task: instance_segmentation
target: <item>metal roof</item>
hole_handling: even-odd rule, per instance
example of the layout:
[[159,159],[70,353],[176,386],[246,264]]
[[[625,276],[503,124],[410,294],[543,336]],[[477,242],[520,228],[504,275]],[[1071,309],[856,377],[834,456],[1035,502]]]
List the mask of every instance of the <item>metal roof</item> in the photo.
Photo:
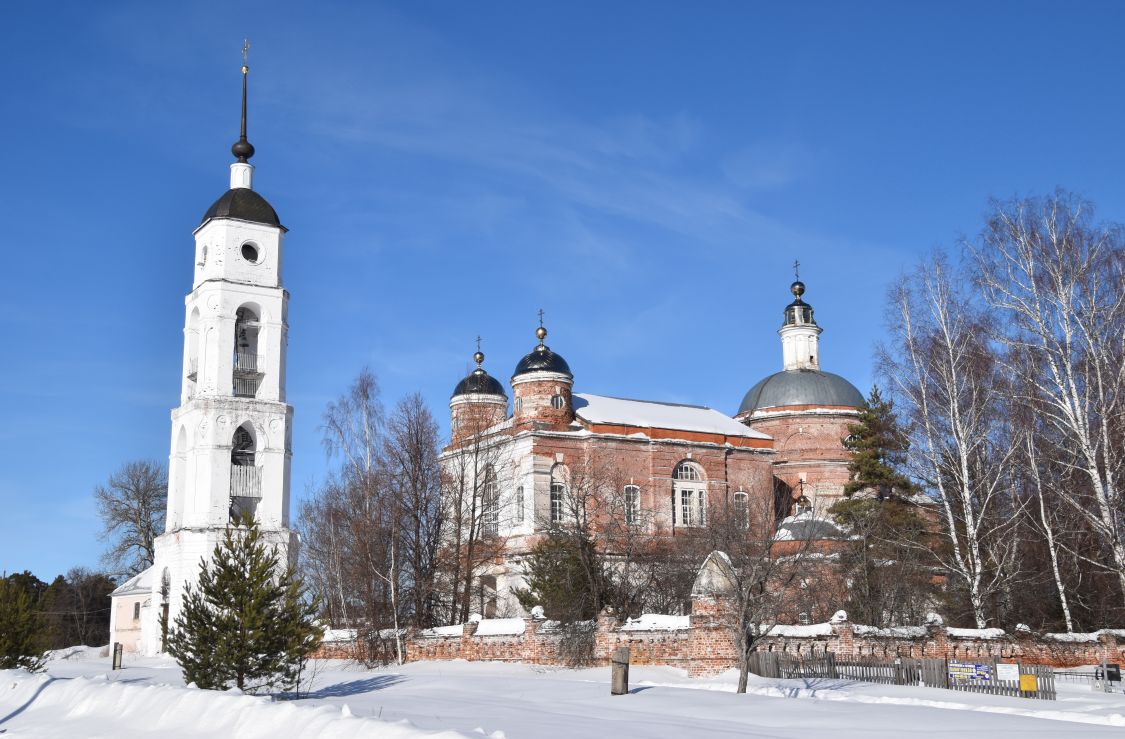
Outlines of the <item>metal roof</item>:
[[738,414],[766,408],[805,405],[817,405],[859,407],[864,401],[863,395],[848,380],[838,375],[813,369],[799,369],[778,372],[763,379],[748,391],[741,402]]
[[530,353],[521,359],[514,370],[513,377],[533,372],[542,371],[561,373],[573,378],[570,368],[565,359],[560,355],[555,353],[545,346],[541,344]]
[[248,188],[238,187],[226,191],[207,211],[201,221],[201,225],[213,218],[230,218],[266,224],[281,227],[279,217],[271,205],[258,193]]
[[507,398],[506,393],[501,383],[482,369],[477,369],[461,380],[457,385],[453,393],[454,397],[461,395],[476,394],[501,396]]
[[716,410],[702,406],[618,398],[581,393],[574,396],[573,406],[576,414],[585,421],[596,424],[620,425],[639,428],[658,428],[677,431],[699,432],[760,439],[772,438],[766,434],[751,428]]

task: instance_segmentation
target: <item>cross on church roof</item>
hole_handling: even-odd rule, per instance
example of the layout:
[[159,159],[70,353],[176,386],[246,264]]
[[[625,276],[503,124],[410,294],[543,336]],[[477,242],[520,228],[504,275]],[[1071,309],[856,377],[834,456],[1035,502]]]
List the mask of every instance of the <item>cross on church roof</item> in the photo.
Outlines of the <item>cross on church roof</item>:
[[795,279],[798,281],[800,280],[799,275],[799,268],[800,264],[798,260],[795,260],[793,266],[795,275]]

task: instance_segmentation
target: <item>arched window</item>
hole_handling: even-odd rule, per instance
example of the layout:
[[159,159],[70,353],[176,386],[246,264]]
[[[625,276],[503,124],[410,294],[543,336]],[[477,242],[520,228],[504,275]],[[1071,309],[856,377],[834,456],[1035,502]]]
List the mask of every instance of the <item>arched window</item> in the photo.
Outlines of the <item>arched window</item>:
[[635,485],[626,485],[624,488],[624,504],[625,522],[629,525],[637,525],[640,521],[640,488]]
[[253,516],[256,512],[258,502],[261,498],[261,469],[255,465],[255,454],[256,442],[251,429],[244,425],[235,430],[232,440],[230,490],[230,519],[235,522],[244,514]]
[[706,484],[701,467],[686,460],[676,466],[673,473],[673,491],[674,495],[673,516],[673,524],[684,526],[702,526],[706,524]]
[[550,520],[552,524],[557,524],[562,523],[565,517],[566,479],[565,469],[560,466],[556,465],[552,470],[551,484],[550,489]]
[[263,365],[262,359],[258,352],[258,341],[260,325],[258,314],[251,308],[244,306],[237,309],[236,313],[233,362],[233,394],[237,397],[255,397],[261,380]]
[[565,399],[561,394],[557,394],[552,396],[551,401],[552,408],[559,410],[563,409],[565,406]]
[[735,521],[737,526],[743,529],[749,529],[749,497],[747,493],[742,491],[737,491],[733,497],[733,512]]
[[498,532],[499,516],[498,485],[493,467],[487,466],[485,473],[485,481],[482,490],[482,530],[485,535],[495,536]]

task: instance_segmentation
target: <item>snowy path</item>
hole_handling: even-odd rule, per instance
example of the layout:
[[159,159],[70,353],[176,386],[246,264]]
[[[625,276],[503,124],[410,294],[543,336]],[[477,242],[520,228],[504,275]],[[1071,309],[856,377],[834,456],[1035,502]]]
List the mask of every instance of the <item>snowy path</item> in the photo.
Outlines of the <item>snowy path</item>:
[[419,663],[371,672],[341,663],[328,663],[318,676],[310,699],[275,703],[262,698],[184,689],[177,668],[163,660],[128,660],[125,670],[109,674],[107,659],[52,661],[47,679],[14,672],[0,673],[0,731],[4,737],[131,737],[159,735],[193,737],[419,737],[486,736],[495,739],[598,737],[790,737],[795,739],[868,737],[1119,737],[1125,735],[1125,696],[1094,694],[1087,688],[1062,684],[1059,701],[1033,701],[910,687],[882,686],[841,681],[753,680],[749,696],[734,695],[734,675],[696,681],[673,669],[633,667],[630,696],[609,696],[607,669],[563,670],[497,663]]

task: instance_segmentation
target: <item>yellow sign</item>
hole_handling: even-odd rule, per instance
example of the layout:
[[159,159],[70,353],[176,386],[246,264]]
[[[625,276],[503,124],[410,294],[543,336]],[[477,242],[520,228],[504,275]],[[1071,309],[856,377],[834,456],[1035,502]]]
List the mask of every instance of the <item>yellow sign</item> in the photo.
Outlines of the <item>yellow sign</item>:
[[1037,683],[1037,675],[1021,674],[1019,680],[1021,692],[1037,692],[1038,688]]

